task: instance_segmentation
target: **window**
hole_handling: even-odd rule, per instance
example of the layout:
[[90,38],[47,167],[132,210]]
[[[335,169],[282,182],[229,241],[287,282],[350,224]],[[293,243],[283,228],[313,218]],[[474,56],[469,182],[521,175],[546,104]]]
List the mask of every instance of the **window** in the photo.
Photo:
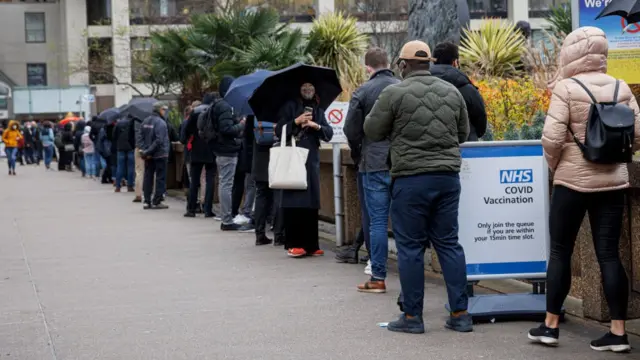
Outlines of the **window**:
[[27,64],[27,86],[47,86],[47,65],[43,63],[39,64]]
[[45,13],[25,13],[25,41],[28,43],[42,43],[46,42],[45,17]]
[[479,19],[487,17],[506,18],[508,17],[508,11],[507,0],[467,0],[471,19]]
[[544,17],[548,15],[551,10],[556,7],[565,6],[570,6],[569,0],[529,0],[529,16],[534,18],[539,17]]
[[87,26],[100,25],[111,25],[111,17],[112,7],[111,0],[92,0],[91,5],[87,5]]
[[0,110],[7,110],[8,108],[8,104],[7,97],[5,96],[0,96]]

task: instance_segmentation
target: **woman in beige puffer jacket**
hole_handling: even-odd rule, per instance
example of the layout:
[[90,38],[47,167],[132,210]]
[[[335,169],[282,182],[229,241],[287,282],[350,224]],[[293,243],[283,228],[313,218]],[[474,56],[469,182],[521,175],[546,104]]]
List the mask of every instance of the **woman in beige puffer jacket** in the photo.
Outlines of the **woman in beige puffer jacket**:
[[[629,351],[630,347],[625,332],[629,282],[619,257],[619,242],[625,198],[625,189],[630,186],[626,164],[595,164],[585,159],[571,132],[584,144],[587,124],[592,102],[587,92],[571,78],[576,78],[588,88],[598,102],[613,102],[616,79],[606,74],[607,68],[608,44],[605,34],[601,29],[593,27],[582,27],[569,34],[564,41],[560,56],[560,80],[555,85],[543,132],[542,143],[549,167],[554,173],[554,182],[550,213],[551,250],[547,273],[547,314],[545,323],[529,332],[529,338],[550,345],[557,345],[559,336],[558,323],[562,305],[571,287],[571,259],[576,238],[584,216],[588,213],[596,252],[602,275],[604,290],[612,320],[611,331],[601,338],[592,342],[591,347],[596,350]],[[635,114],[635,128],[634,151],[640,143],[640,109],[628,85],[620,80],[617,102],[629,106]]]

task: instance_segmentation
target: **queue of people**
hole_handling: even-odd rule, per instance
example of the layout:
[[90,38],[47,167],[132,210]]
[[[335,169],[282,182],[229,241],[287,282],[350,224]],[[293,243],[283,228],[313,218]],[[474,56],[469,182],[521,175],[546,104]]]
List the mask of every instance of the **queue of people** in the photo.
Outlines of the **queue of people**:
[[[389,331],[417,334],[425,333],[423,314],[425,249],[431,245],[440,259],[451,311],[444,327],[464,334],[473,331],[473,320],[468,311],[467,279],[465,252],[458,239],[458,210],[460,198],[461,143],[480,139],[488,126],[483,100],[472,82],[459,68],[457,45],[449,43],[438,44],[433,53],[426,43],[415,40],[403,45],[396,64],[402,80],[398,80],[389,68],[388,54],[380,48],[369,49],[363,60],[371,77],[352,96],[345,126],[352,157],[358,168],[358,189],[363,221],[359,244],[336,256],[338,261],[356,263],[359,248],[365,242],[371,260],[370,278],[356,287],[357,291],[376,294],[386,292],[389,215],[397,248],[401,290],[399,301],[403,314],[386,326]],[[628,85],[606,74],[608,47],[604,31],[591,27],[578,28],[565,38],[560,57],[561,79],[555,84],[541,142],[550,168],[555,174],[550,214],[551,251],[547,283],[547,315],[544,323],[528,332],[528,339],[550,346],[558,345],[560,311],[571,286],[571,255],[583,217],[588,212],[606,298],[612,319],[609,333],[591,343],[593,350],[622,352],[631,350],[625,329],[630,284],[618,254],[624,204],[624,189],[629,187],[628,171],[623,161],[606,158],[614,152],[640,149],[640,109]],[[221,230],[255,232],[257,246],[273,243],[266,231],[269,220],[273,227],[276,246],[283,246],[290,257],[299,258],[324,255],[319,246],[318,228],[320,201],[319,147],[322,141],[330,141],[334,132],[326,120],[323,96],[327,96],[318,77],[297,77],[293,93],[273,112],[274,134],[285,135],[271,142],[263,139],[265,115],[241,113],[224,98],[235,81],[229,77],[223,78],[217,94],[207,94],[201,102],[194,102],[186,111],[179,138],[184,145],[190,185],[185,217],[194,218],[198,212],[221,222]],[[167,107],[161,102],[153,103],[153,113],[142,120],[130,117],[115,125],[115,137],[110,139],[117,147],[116,193],[123,178],[145,209],[165,209],[167,159],[170,151],[171,129],[166,120]],[[268,173],[271,146],[294,144],[309,153],[305,162],[306,189],[272,189]],[[594,118],[594,105],[619,106],[620,123],[630,122],[632,138],[612,137],[607,142],[623,141],[628,148],[610,148],[606,151],[584,142]],[[81,140],[85,161],[83,172],[95,177],[95,148],[90,139],[92,128],[84,127]],[[2,136],[11,156],[24,135],[13,122]],[[214,181],[217,173],[220,208],[218,216],[213,211]],[[72,129],[64,128],[61,143],[73,142]],[[244,204],[234,201],[234,189],[244,193]],[[9,161],[9,172],[15,174],[15,162]],[[142,182],[141,194],[135,187]]]

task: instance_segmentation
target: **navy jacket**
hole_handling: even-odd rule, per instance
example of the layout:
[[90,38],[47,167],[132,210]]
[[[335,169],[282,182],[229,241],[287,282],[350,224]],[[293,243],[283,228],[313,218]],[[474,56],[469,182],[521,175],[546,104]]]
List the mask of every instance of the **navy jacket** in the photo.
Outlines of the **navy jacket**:
[[136,139],[136,147],[139,148],[144,156],[155,158],[165,158],[169,156],[170,144],[167,123],[158,114],[154,113],[154,114],[146,118],[142,123]]
[[363,127],[366,116],[370,113],[381,92],[389,86],[400,82],[388,68],[375,72],[368,81],[361,86],[353,93],[350,101],[349,108],[344,127],[344,132],[347,138],[351,151],[351,157],[361,172],[372,172],[388,170],[388,161],[390,143],[388,139],[376,142],[367,139],[364,133]]

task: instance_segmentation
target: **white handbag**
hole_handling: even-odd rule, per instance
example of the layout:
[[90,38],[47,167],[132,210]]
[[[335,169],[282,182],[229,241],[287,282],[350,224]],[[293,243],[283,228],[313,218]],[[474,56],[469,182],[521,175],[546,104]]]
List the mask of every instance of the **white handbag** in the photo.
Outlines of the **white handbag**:
[[268,169],[269,177],[269,187],[273,189],[294,190],[307,190],[307,172],[305,166],[309,151],[308,149],[296,147],[295,136],[290,137],[292,146],[286,146],[286,124],[282,129],[280,140],[280,146],[270,148],[270,157]]

